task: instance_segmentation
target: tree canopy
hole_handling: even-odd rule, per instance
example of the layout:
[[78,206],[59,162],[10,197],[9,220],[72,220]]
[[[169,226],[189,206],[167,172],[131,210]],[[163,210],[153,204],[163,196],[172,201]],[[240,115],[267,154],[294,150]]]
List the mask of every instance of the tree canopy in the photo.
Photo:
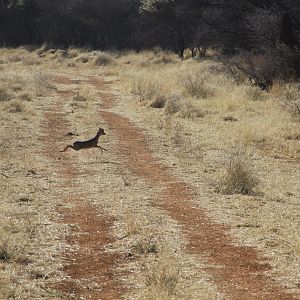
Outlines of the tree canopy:
[[279,42],[296,49],[300,43],[300,1],[294,0],[50,0],[0,0],[0,45],[15,46],[26,44],[39,44],[46,42],[53,45],[64,47],[72,45],[103,49],[133,49],[138,50],[157,46],[176,52],[181,58],[185,49],[214,47],[225,53],[233,53],[238,49],[255,49],[259,51],[265,47],[275,47]]

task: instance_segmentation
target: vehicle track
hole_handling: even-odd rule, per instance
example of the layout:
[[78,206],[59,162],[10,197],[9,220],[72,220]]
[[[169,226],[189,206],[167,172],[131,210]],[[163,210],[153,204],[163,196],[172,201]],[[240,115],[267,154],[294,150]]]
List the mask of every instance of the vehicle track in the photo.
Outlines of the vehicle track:
[[291,294],[267,277],[266,271],[272,269],[266,258],[261,255],[253,248],[235,244],[229,232],[230,228],[219,224],[213,221],[204,209],[196,208],[192,201],[196,194],[190,185],[173,175],[170,169],[161,163],[153,154],[143,131],[128,119],[115,112],[109,111],[120,100],[108,95],[109,87],[102,79],[90,78],[90,82],[101,92],[102,108],[100,112],[118,143],[118,151],[124,157],[127,167],[146,180],[152,186],[161,188],[163,192],[157,195],[153,204],[163,209],[182,226],[185,236],[189,242],[186,251],[192,254],[196,254],[206,257],[208,264],[207,271],[213,275],[214,283],[218,286],[220,291],[226,294],[233,299],[296,299],[296,296]]
[[[297,299],[295,295],[291,294],[267,276],[267,272],[272,269],[267,259],[260,254],[252,247],[237,245],[229,233],[229,227],[219,224],[211,219],[205,209],[195,207],[193,200],[197,195],[188,182],[184,182],[154,156],[146,136],[132,121],[115,112],[119,100],[110,90],[111,83],[100,77],[90,76],[83,81],[92,85],[98,90],[101,103],[99,114],[105,121],[113,137],[117,142],[117,151],[125,166],[159,190],[152,205],[161,208],[182,226],[184,236],[189,241],[185,250],[189,253],[207,258],[207,272],[212,275],[213,281],[220,291],[233,299]],[[62,209],[63,222],[67,224],[77,224],[85,234],[81,236],[75,235],[67,239],[71,245],[79,245],[78,250],[64,254],[68,262],[64,270],[72,279],[59,285],[60,290],[67,292],[74,291],[77,295],[88,292],[90,299],[120,299],[125,292],[125,288],[120,285],[119,277],[123,275],[115,272],[119,259],[116,255],[105,253],[103,246],[113,240],[109,233],[114,220],[107,216],[99,217],[91,205],[84,201],[85,195],[80,196],[76,193],[65,198],[66,202],[74,204],[72,209]],[[57,150],[60,146],[56,137],[67,131],[68,125],[62,113],[64,97],[69,93],[61,90],[59,99],[51,107],[51,112],[45,112],[45,153],[53,160],[58,161],[57,165],[62,181],[72,189],[72,180],[76,179],[78,168],[75,163],[65,154],[57,154]],[[83,288],[76,284],[77,279],[92,278],[99,283],[100,289],[86,292]],[[70,79],[62,76],[57,79],[60,84],[69,85],[75,82]],[[62,159],[65,163],[61,166]],[[96,234],[100,230],[101,235]]]
[[[111,234],[113,225],[115,220],[111,217],[106,215],[91,205],[88,200],[89,196],[87,192],[78,192],[78,181],[80,173],[80,167],[68,153],[60,153],[65,133],[69,131],[70,125],[67,120],[63,105],[67,97],[73,97],[73,91],[64,90],[57,90],[57,96],[46,106],[42,108],[44,112],[41,127],[42,128],[43,154],[49,161],[49,165],[54,169],[50,170],[57,173],[60,183],[52,188],[57,189],[57,193],[62,195],[61,204],[63,205],[57,208],[61,215],[61,220],[64,224],[71,225],[73,229],[67,239],[69,246],[63,255],[65,263],[63,270],[66,275],[66,279],[59,283],[50,287],[63,292],[63,299],[119,299],[121,295],[125,293],[125,289],[118,280],[118,275],[116,271],[116,267],[119,263],[120,259],[118,255],[106,252],[104,247],[114,240]],[[56,76],[56,83],[68,86],[77,82],[63,76]]]

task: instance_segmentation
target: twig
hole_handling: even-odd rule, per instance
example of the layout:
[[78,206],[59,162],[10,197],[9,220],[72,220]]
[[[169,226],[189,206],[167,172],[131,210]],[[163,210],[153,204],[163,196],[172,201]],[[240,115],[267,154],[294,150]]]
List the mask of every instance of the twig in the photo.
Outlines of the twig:
[[121,163],[110,161],[103,161],[99,163],[108,164],[123,165]]

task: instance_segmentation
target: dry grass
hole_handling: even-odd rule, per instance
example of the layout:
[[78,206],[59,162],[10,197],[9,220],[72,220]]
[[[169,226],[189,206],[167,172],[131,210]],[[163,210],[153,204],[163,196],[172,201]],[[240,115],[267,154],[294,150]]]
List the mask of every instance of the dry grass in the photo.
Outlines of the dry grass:
[[[33,56],[24,49],[0,49],[1,70],[1,84],[4,100],[0,101],[1,131],[1,172],[9,177],[1,177],[2,200],[0,216],[3,241],[0,268],[0,299],[19,299],[62,298],[55,292],[42,290],[46,283],[59,281],[62,277],[58,271],[61,266],[59,253],[64,246],[59,242],[62,227],[50,221],[56,218],[55,207],[62,204],[57,196],[58,181],[55,167],[36,150],[37,145],[42,148],[39,138],[41,112],[38,108],[46,109],[55,95],[54,88],[66,89],[66,86],[54,86],[52,76],[56,74],[67,74],[82,79],[100,74],[119,77],[121,94],[116,112],[129,118],[140,127],[146,129],[151,139],[150,145],[155,153],[174,173],[193,186],[199,197],[195,197],[195,206],[206,208],[215,220],[230,225],[235,238],[239,243],[254,246],[269,257],[275,270],[267,275],[293,290],[297,290],[299,257],[299,187],[300,175],[296,164],[300,151],[299,139],[300,125],[292,108],[299,97],[298,87],[277,84],[269,94],[247,84],[236,84],[219,63],[209,60],[199,62],[192,60],[180,61],[177,57],[159,50],[137,53],[129,52],[117,54],[105,53],[111,58],[101,57],[98,69],[94,62],[101,53],[72,48],[64,52],[46,47],[40,51],[39,64],[29,63]],[[110,251],[132,254],[137,259],[122,267],[128,275],[124,282],[134,289],[126,297],[133,299],[177,299],[223,299],[205,272],[206,263],[186,252],[186,242],[180,226],[162,210],[152,206],[157,191],[143,180],[130,173],[121,163],[120,158],[112,151],[105,156],[72,154],[89,180],[82,176],[75,186],[90,192],[89,199],[99,210],[118,220],[112,233],[118,238],[106,248]],[[68,121],[75,127],[87,133],[100,123],[98,111],[99,96],[92,86],[85,83],[81,85],[74,84],[69,88],[75,91],[74,97],[64,98]],[[14,106],[15,101],[23,106],[20,113],[8,113],[6,108]],[[242,148],[247,159],[231,159],[237,148]],[[218,194],[210,184],[220,178],[217,171],[224,168],[217,186]],[[106,142],[113,148],[115,142],[108,133]],[[36,111],[35,116],[27,111]]]
[[189,73],[181,77],[180,82],[181,83],[183,87],[185,92],[190,96],[198,98],[207,98],[213,95],[213,93],[207,86],[206,82],[207,78],[203,75],[199,74]]
[[248,163],[244,159],[240,158],[235,158],[230,160],[225,165],[223,173],[216,187],[217,192],[220,192],[226,194],[234,194],[251,195],[255,194],[255,188],[257,187],[258,181],[251,170]]
[[89,56],[85,54],[80,54],[82,55],[77,56],[75,60],[75,62],[77,62],[85,64],[89,62],[90,58]]
[[132,251],[140,255],[145,255],[159,252],[159,247],[158,242],[157,235],[154,234],[147,238],[143,238],[142,240],[136,242],[132,247]]
[[1,86],[0,89],[0,102],[7,101],[9,101],[11,98],[12,97],[8,90],[5,86]]
[[53,87],[52,80],[50,75],[41,71],[39,71],[34,75],[34,79],[33,79],[35,87],[36,93],[39,96],[46,96],[50,91]]
[[300,101],[299,97],[300,91],[300,86],[298,85],[285,85],[279,92],[279,97],[282,102],[283,107],[285,107],[290,114],[294,117],[296,121],[300,121]]
[[[298,229],[300,216],[295,210],[299,204],[299,186],[300,174],[297,168],[300,153],[298,111],[299,90],[297,85],[275,84],[270,92],[265,92],[248,84],[237,84],[220,64],[211,60],[197,62],[193,60],[179,61],[174,58],[173,62],[168,64],[155,64],[155,57],[162,55],[147,51],[139,54],[125,53],[120,57],[114,71],[121,79],[120,87],[127,92],[132,92],[132,85],[136,84],[140,79],[155,80],[157,89],[153,88],[152,99],[155,99],[155,89],[166,99],[164,111],[141,108],[133,102],[129,109],[135,112],[126,114],[141,126],[147,128],[156,142],[153,146],[156,155],[175,168],[185,180],[192,182],[199,192],[199,206],[208,208],[214,218],[231,225],[240,242],[255,246],[271,258],[274,269],[273,277],[278,281],[289,285],[292,289],[297,290],[297,265],[299,261],[299,238],[295,238],[295,230],[289,231],[291,224]],[[240,157],[232,158],[232,153],[241,148],[247,160]],[[212,188],[211,183],[217,181],[217,188]],[[161,299],[154,293],[153,299]],[[217,171],[223,169],[220,176]]]
[[141,77],[143,78],[138,78],[134,83],[133,81],[132,90],[132,94],[136,96],[140,102],[144,102],[144,101],[148,102],[155,101],[156,98],[160,96],[160,92],[161,88],[159,82],[153,79],[145,78]]
[[147,277],[146,281],[146,285],[149,289],[148,299],[170,299],[170,295],[171,296],[175,294],[176,285],[177,287],[179,280],[179,275],[166,270],[167,269],[162,269],[164,270],[157,270]]
[[113,56],[107,53],[100,53],[95,57],[94,64],[97,66],[105,66],[112,65],[116,62],[115,61],[113,57]]
[[25,108],[24,104],[18,100],[15,100],[11,101],[6,105],[5,110],[10,113],[19,113],[24,112]]
[[[39,299],[48,297],[49,293],[44,290],[46,278],[33,279],[32,274],[43,268],[49,282],[53,282],[55,278],[59,277],[59,258],[53,259],[59,252],[60,245],[58,240],[54,241],[52,237],[61,235],[57,226],[49,219],[55,217],[55,208],[52,203],[47,203],[50,195],[46,193],[48,183],[43,170],[48,168],[41,160],[41,154],[36,153],[39,142],[39,128],[41,116],[31,112],[39,112],[40,101],[48,103],[51,91],[48,87],[48,83],[42,82],[48,78],[43,77],[36,81],[35,74],[40,74],[39,64],[31,63],[32,53],[28,53],[25,49],[0,49],[0,58],[7,62],[1,73],[1,87],[4,86],[7,94],[0,104],[0,116],[1,124],[0,137],[1,141],[0,158],[0,182],[1,196],[0,203],[1,207],[0,216],[0,299]],[[36,90],[48,91],[37,98]],[[11,57],[16,57],[9,61]]]

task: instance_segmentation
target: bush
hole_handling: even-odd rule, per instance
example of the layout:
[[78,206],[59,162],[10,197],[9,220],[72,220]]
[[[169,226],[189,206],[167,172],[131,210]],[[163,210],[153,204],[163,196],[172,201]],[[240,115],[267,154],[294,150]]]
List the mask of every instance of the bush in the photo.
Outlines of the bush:
[[86,55],[81,55],[75,59],[75,62],[85,63],[84,64],[88,62],[89,61],[89,57]]
[[144,239],[140,241],[137,242],[132,248],[133,252],[137,253],[137,254],[141,255],[145,254],[158,253],[158,242],[154,235],[151,235],[148,239]]
[[52,81],[50,75],[49,75],[45,73],[39,72],[35,74],[34,79],[34,84],[38,95],[43,95],[53,88],[53,85],[51,81]]
[[165,106],[165,114],[170,115],[172,115],[180,111],[183,105],[183,100],[180,96],[176,95],[171,95],[168,99]]
[[101,53],[99,54],[98,54],[94,61],[94,64],[98,66],[104,66],[111,65],[115,63],[114,58],[110,55],[105,53]]
[[146,285],[150,288],[154,288],[154,290],[158,290],[161,294],[167,293],[165,294],[169,296],[175,294],[175,289],[179,282],[179,276],[177,273],[173,273],[164,269],[160,270],[157,270],[147,277],[146,281]]
[[272,87],[274,80],[289,80],[295,74],[295,62],[297,59],[297,54],[289,48],[283,45],[281,45],[276,48],[267,48],[260,52],[242,51],[234,57],[224,62],[232,76],[239,82],[250,81],[250,83],[257,86],[263,90],[268,90]]
[[151,101],[155,99],[155,97],[159,96],[161,91],[161,86],[157,81],[150,79],[141,78],[135,81],[134,82],[132,88],[132,94],[136,95],[141,102],[146,101]]
[[200,98],[206,98],[212,95],[212,91],[206,86],[206,79],[203,75],[197,74],[191,74],[191,73],[183,76],[180,80],[180,82],[184,88],[185,92],[190,96]]
[[258,183],[258,180],[254,176],[246,163],[241,159],[234,159],[229,161],[229,162],[225,167],[225,171],[221,178],[216,187],[216,191],[225,194],[237,194],[250,195],[254,194],[254,190]]
[[201,109],[192,103],[188,101],[186,101],[182,107],[181,110],[181,116],[186,119],[195,119],[204,117],[204,115],[205,115]]
[[13,247],[9,242],[7,239],[0,239],[0,261],[4,261],[7,262],[14,258],[16,254],[16,247]]
[[70,58],[74,58],[78,57],[80,53],[79,49],[75,48],[69,48],[67,52],[67,57]]
[[6,110],[10,113],[19,113],[23,112],[25,108],[23,104],[19,101],[16,100],[14,101],[9,102],[7,106],[6,105]]
[[11,98],[11,96],[9,92],[8,92],[6,87],[2,86],[1,88],[0,86],[0,102],[9,101]]
[[167,101],[167,97],[164,95],[159,95],[151,102],[150,106],[153,108],[164,108]]
[[284,91],[280,97],[284,107],[286,108],[295,120],[300,121],[300,101],[299,97],[300,91],[300,87],[296,88],[297,87],[292,87],[291,85],[287,85],[287,87]]
[[167,64],[174,63],[174,60],[172,56],[168,55],[166,55],[164,54],[163,56],[155,60],[154,61],[155,64]]

